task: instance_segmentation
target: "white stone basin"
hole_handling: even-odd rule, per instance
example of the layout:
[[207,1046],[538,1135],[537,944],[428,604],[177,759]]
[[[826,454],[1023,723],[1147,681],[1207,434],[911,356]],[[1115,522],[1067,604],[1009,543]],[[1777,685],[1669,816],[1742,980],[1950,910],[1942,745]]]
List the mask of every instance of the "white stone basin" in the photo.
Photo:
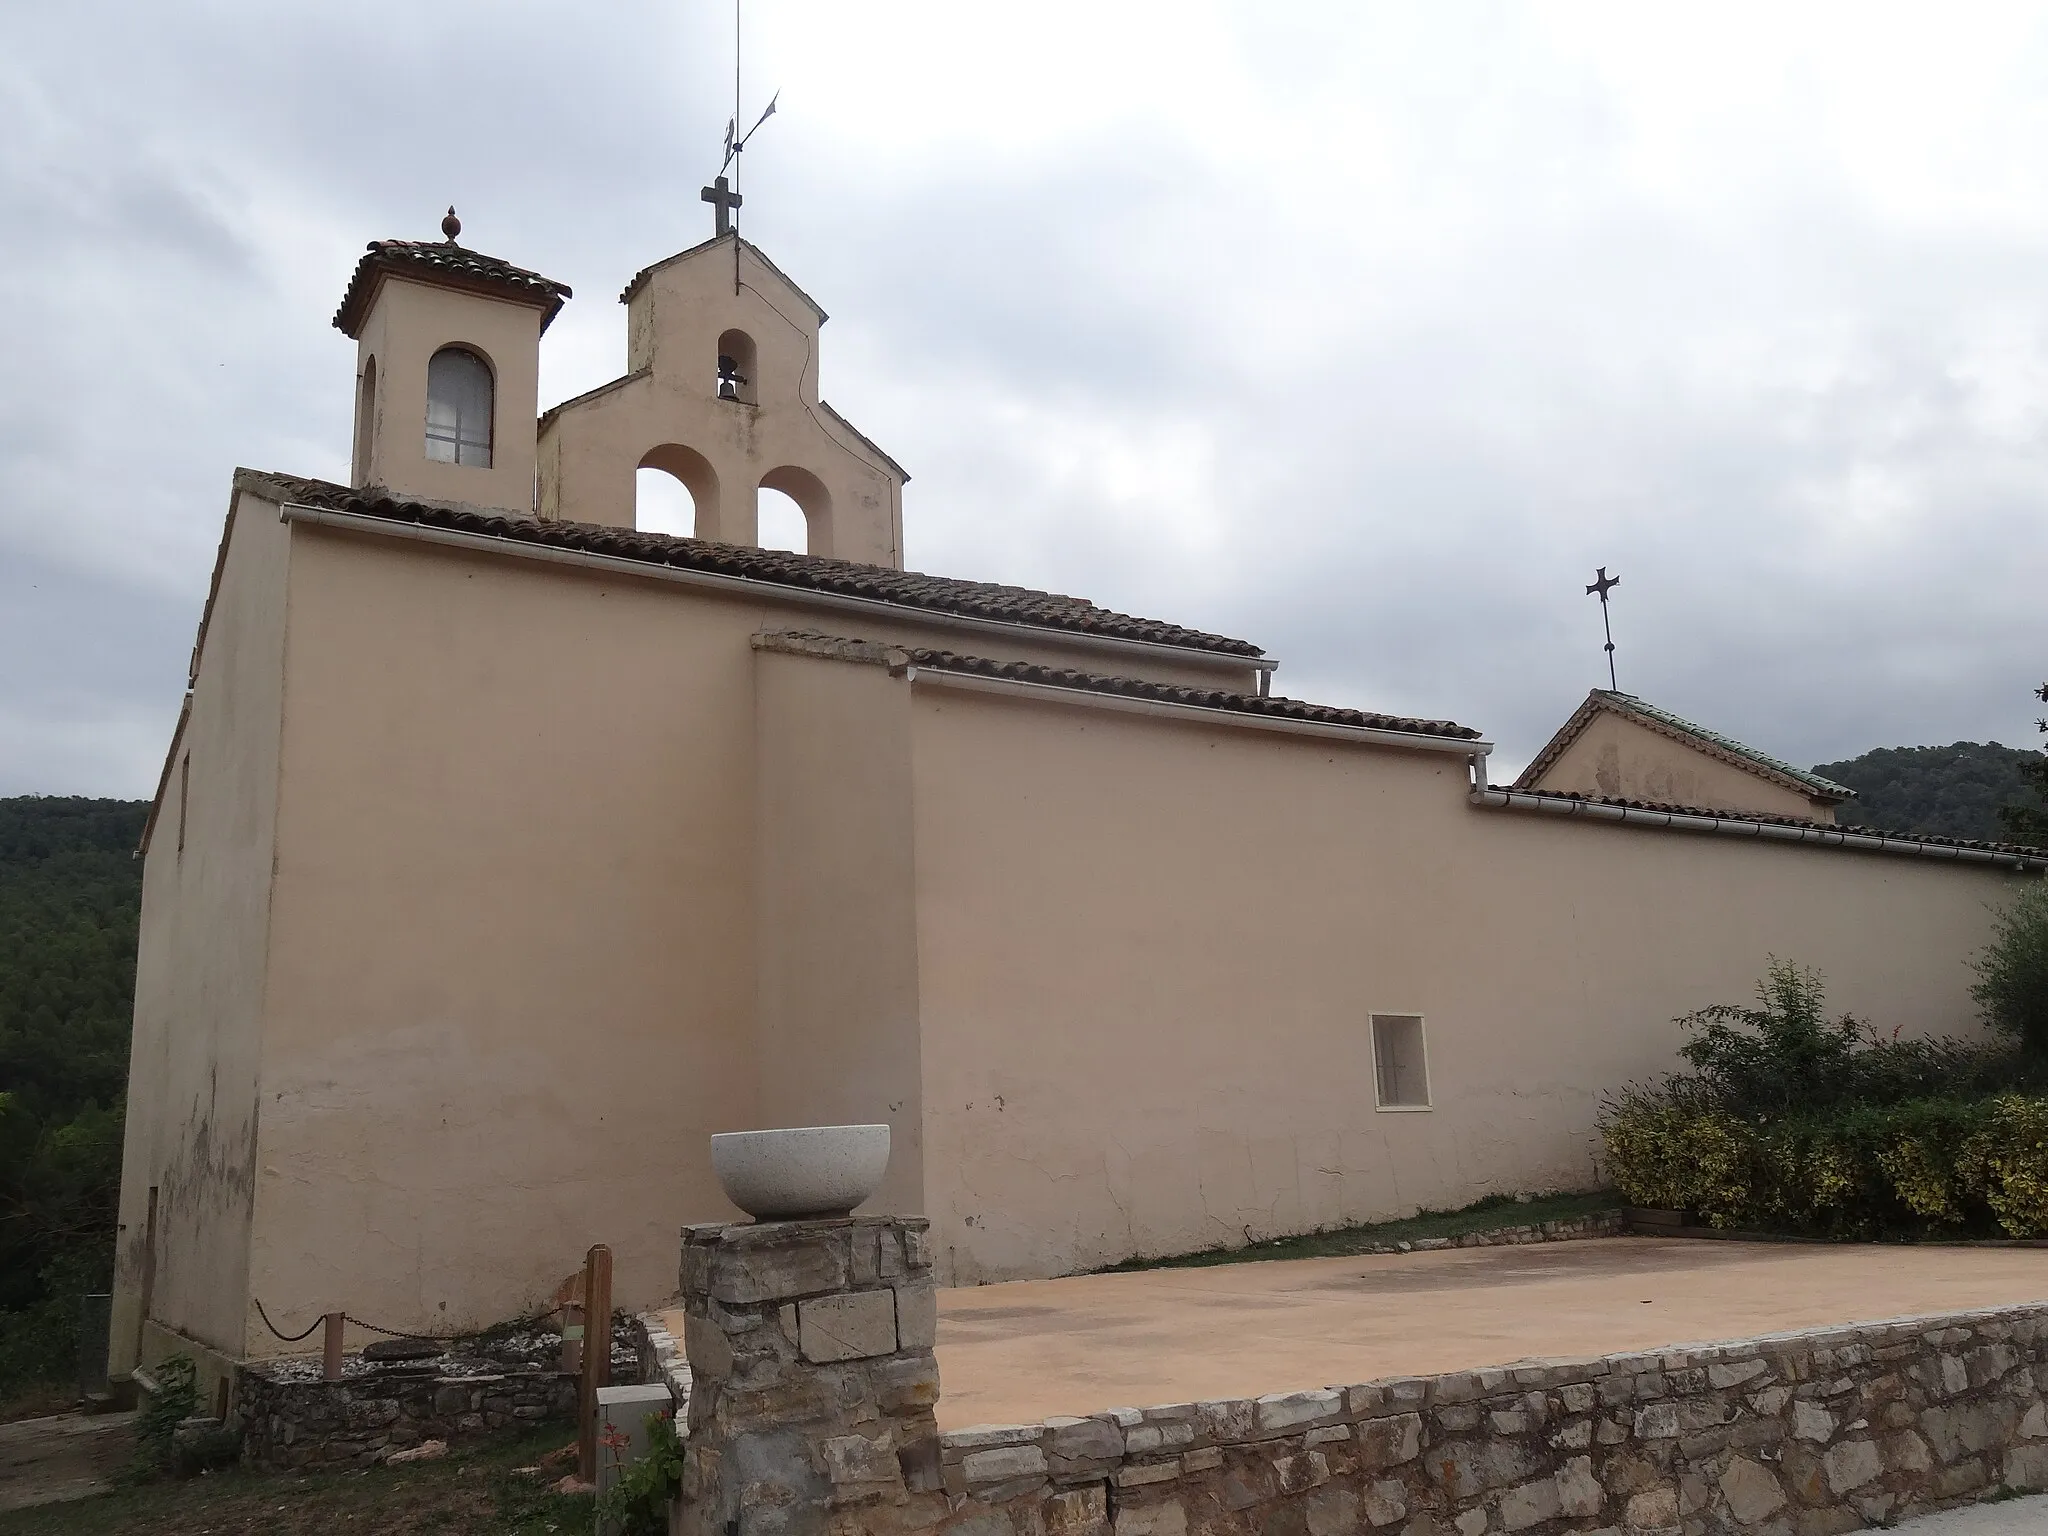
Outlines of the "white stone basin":
[[846,1216],[876,1191],[887,1169],[890,1149],[890,1127],[884,1124],[792,1128],[716,1134],[711,1137],[712,1168],[729,1200],[758,1221],[837,1218]]

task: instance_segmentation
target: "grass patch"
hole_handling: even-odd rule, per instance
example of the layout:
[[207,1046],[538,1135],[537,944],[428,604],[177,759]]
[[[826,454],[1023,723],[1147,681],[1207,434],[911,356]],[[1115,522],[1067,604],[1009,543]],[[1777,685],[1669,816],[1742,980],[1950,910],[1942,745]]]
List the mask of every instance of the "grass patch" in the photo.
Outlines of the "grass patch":
[[452,1450],[445,1459],[355,1472],[296,1474],[229,1469],[179,1481],[158,1479],[90,1499],[0,1513],[0,1536],[312,1536],[352,1531],[390,1536],[587,1536],[594,1521],[594,1501],[589,1495],[565,1496],[549,1492],[549,1482],[563,1475],[558,1467],[541,1477],[516,1473],[562,1445],[570,1432],[559,1424],[518,1440]]
[[1169,1257],[1128,1259],[1099,1271],[1105,1273],[1263,1261],[1356,1255],[1389,1245],[1421,1239],[1446,1238],[1586,1216],[1621,1209],[1624,1202],[1616,1191],[1607,1190],[1550,1196],[1521,1201],[1507,1194],[1495,1194],[1455,1211],[1422,1210],[1410,1218],[1263,1241],[1235,1248],[1217,1248]]

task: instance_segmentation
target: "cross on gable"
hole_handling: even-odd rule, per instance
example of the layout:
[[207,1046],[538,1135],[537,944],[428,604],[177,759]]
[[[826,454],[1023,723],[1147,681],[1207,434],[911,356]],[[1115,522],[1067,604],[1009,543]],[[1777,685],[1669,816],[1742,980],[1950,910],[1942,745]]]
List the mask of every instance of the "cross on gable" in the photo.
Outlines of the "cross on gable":
[[728,176],[720,175],[715,180],[712,186],[701,189],[700,200],[713,205],[715,209],[715,234],[722,237],[732,231],[732,213],[744,203],[742,195],[731,190]]

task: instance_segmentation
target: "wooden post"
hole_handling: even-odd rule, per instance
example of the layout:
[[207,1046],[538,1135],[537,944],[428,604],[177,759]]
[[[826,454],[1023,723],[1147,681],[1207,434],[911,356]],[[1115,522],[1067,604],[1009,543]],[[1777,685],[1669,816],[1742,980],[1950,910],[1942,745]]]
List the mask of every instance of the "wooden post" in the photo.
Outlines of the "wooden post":
[[329,1312],[323,1316],[323,1380],[330,1382],[338,1381],[342,1378],[343,1360],[344,1317],[341,1312]]
[[605,1244],[595,1244],[587,1253],[584,1281],[584,1341],[579,1399],[578,1477],[582,1481],[594,1484],[597,1477],[597,1390],[609,1385],[611,1345],[612,1252]]

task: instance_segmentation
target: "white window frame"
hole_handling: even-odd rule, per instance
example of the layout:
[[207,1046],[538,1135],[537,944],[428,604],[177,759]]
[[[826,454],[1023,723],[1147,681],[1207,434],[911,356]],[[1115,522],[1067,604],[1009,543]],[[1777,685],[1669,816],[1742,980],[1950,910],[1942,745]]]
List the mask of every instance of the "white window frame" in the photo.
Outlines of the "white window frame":
[[[1376,1113],[1433,1112],[1433,1080],[1429,1058],[1428,1028],[1425,1014],[1419,1010],[1390,1010],[1372,1010],[1368,1016],[1369,1041],[1373,1060],[1373,1078]],[[1380,1101],[1381,1087],[1380,1056],[1378,1037],[1379,1023],[1383,1020],[1413,1021],[1421,1051],[1423,1101],[1419,1103],[1388,1104]]]

